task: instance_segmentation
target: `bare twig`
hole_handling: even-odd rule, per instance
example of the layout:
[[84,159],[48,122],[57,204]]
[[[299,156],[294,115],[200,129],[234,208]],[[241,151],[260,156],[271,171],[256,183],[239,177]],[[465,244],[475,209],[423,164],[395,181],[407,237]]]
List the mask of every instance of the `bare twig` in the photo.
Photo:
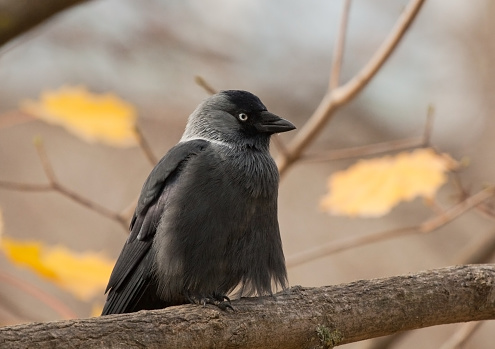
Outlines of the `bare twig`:
[[155,156],[149,144],[141,130],[141,129],[136,123],[135,128],[135,132],[137,137],[138,143],[141,149],[152,166],[156,165],[158,161],[157,157]]
[[84,197],[61,184],[56,177],[52,166],[47,156],[41,139],[36,139],[34,143],[45,174],[49,182],[48,184],[30,184],[5,181],[0,181],[0,188],[25,191],[48,191],[52,190],[58,192],[77,203],[119,223],[127,232],[127,221],[125,217],[103,206]]
[[429,233],[452,221],[467,211],[494,195],[494,188],[490,187],[482,190],[481,191],[450,208],[443,213],[435,216],[418,225],[374,233],[362,236],[354,236],[335,241],[301,252],[289,257],[286,262],[288,267],[293,267],[330,254],[340,252],[351,248],[406,235],[421,233]]
[[458,191],[458,196],[460,200],[462,200],[468,196],[469,196],[469,190],[464,188],[463,184],[460,177],[460,173],[457,171],[452,171],[451,174],[452,183],[457,191]]
[[314,154],[302,155],[300,159],[301,162],[315,162],[328,161],[352,158],[353,157],[360,157],[401,150],[409,149],[419,147],[426,147],[430,142],[430,138],[433,121],[433,109],[430,107],[428,111],[424,129],[422,136],[384,142],[368,145],[335,150]]
[[283,142],[278,134],[275,134],[271,136],[271,140],[277,149],[281,154],[286,154],[287,152],[287,148]]
[[35,145],[40,159],[42,164],[43,169],[48,179],[53,190],[57,191],[63,195],[82,205],[107,217],[116,221],[122,225],[126,228],[126,223],[123,217],[116,213],[103,206],[84,197],[62,185],[57,179],[55,175],[54,171],[44,149],[43,142],[39,139],[35,141]]
[[[452,182],[458,192],[457,196],[462,200],[469,195],[470,190],[465,188],[460,177],[459,172],[455,171],[451,173]],[[487,202],[483,202],[476,206],[477,212],[485,218],[487,218],[491,220],[495,220],[495,211],[492,204]]]
[[277,162],[279,170],[282,176],[295,161],[299,159],[306,148],[312,143],[332,116],[336,109],[350,101],[355,95],[361,91],[379,70],[394,50],[409,27],[425,0],[411,0],[399,18],[395,26],[385,40],[365,66],[347,83],[332,90],[328,91],[311,117],[296,135],[288,146],[288,153],[284,155],[282,154],[278,157]]
[[5,112],[0,115],[0,130],[4,129],[21,124],[29,122],[35,120],[33,117],[21,111],[17,110],[13,110],[11,111]]
[[415,137],[413,138],[389,141],[373,144],[362,146],[351,147],[347,148],[334,150],[322,153],[305,155],[299,159],[302,162],[319,162],[346,159],[356,157],[360,157],[379,154],[389,152],[415,148],[423,146],[423,137]]
[[470,322],[459,325],[458,329],[439,349],[458,349],[462,348],[463,344],[478,330],[483,322]]
[[342,11],[340,24],[339,28],[339,32],[337,36],[337,40],[335,45],[330,78],[329,83],[329,90],[333,90],[339,86],[343,55],[344,51],[346,34],[351,2],[351,0],[344,0],[344,6]]
[[431,141],[431,137],[434,119],[434,114],[435,110],[433,105],[428,106],[427,116],[423,136],[423,146],[429,146]]
[[53,188],[51,184],[38,184],[22,183],[6,181],[0,180],[0,188],[12,190],[27,191],[35,191],[33,192],[42,191],[49,191],[53,190]]
[[117,213],[111,210],[106,207],[101,205],[86,198],[71,190],[57,182],[52,183],[54,189],[63,195],[69,198],[83,206],[117,222],[127,231],[127,223],[124,217]]
[[73,319],[79,317],[73,311],[64,304],[54,297],[33,285],[33,284],[24,282],[24,281],[15,277],[4,272],[0,271],[0,280],[2,280],[2,284],[10,284],[20,290],[30,295],[52,309],[64,319]]
[[202,77],[198,75],[196,76],[195,77],[195,82],[201,87],[208,93],[212,95],[218,92]]
[[477,211],[486,218],[490,219],[494,221],[495,221],[495,213],[493,207],[487,203],[481,203],[481,204],[477,206]]
[[124,219],[125,217],[126,222],[130,222],[138,202],[138,197],[136,197],[129,205],[120,212],[120,217],[121,215]]
[[54,171],[48,158],[45,151],[42,139],[38,137],[34,140],[34,145],[36,149],[39,158],[43,169],[45,174],[51,185],[53,187],[54,185],[57,181],[55,176]]

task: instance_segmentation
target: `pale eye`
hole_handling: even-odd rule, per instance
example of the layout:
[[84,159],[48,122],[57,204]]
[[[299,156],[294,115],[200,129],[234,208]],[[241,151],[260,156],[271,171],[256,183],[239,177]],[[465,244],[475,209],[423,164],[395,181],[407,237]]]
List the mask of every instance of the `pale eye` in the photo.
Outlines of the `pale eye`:
[[244,113],[240,113],[238,116],[239,120],[244,122],[248,120],[248,115]]

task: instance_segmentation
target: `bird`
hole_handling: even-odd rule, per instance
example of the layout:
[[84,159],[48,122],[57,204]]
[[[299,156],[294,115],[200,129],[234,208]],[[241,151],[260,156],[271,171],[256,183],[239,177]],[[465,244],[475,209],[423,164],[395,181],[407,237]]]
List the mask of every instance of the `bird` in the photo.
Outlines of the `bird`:
[[256,95],[243,90],[223,90],[205,99],[190,115],[182,137],[178,143],[168,151],[152,170],[143,185],[130,225],[130,233],[116,262],[105,291],[108,295],[101,315],[116,314],[163,308],[183,304],[213,304],[224,310],[232,308],[229,296],[234,292],[236,296],[273,295],[273,290],[286,289],[288,281],[277,215],[279,172],[269,151],[270,137],[274,134],[294,130],[295,126],[290,122],[270,112]]

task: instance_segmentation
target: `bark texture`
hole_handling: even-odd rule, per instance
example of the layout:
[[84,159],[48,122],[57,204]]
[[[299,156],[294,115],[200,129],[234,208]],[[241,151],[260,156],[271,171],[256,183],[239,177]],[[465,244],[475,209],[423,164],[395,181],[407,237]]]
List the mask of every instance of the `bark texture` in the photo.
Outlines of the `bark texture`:
[[495,319],[495,265],[466,265],[427,271],[415,274],[378,279],[357,281],[353,283],[315,288],[297,286],[284,293],[279,293],[276,297],[246,298],[232,303],[236,311],[223,311],[211,306],[186,305],[159,310],[86,319],[27,324],[0,328],[0,347],[4,349],[15,348],[236,348],[325,348],[413,329],[442,324],[489,319]]

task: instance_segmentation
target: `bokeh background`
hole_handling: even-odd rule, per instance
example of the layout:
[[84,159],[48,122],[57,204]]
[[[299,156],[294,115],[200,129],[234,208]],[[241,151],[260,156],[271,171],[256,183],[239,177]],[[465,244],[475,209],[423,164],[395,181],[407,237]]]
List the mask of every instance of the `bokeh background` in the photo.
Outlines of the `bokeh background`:
[[[2,118],[26,99],[37,99],[42,92],[66,85],[83,85],[94,92],[114,92],[137,108],[140,126],[155,154],[161,156],[179,140],[190,112],[209,94],[195,83],[195,76],[201,76],[216,89],[246,89],[258,95],[271,111],[301,127],[319,103],[328,86],[329,70],[343,1],[186,0],[94,0],[69,9],[0,49],[0,179],[30,183],[46,183],[33,143],[34,137],[41,136],[60,183],[115,211],[122,211],[135,199],[151,167],[139,148],[120,149],[84,142],[62,129],[37,121],[2,124]],[[429,104],[436,108],[431,140],[436,147],[458,159],[468,159],[470,165],[460,173],[464,185],[473,192],[494,181],[495,82],[495,5],[492,1],[428,0],[394,54],[364,91],[348,105],[341,109],[307,153],[375,143],[422,134]],[[493,221],[471,212],[430,235],[413,235],[356,248],[289,268],[290,285],[319,286],[394,275],[453,265],[495,233]],[[419,224],[433,214],[420,200],[400,205],[384,218],[358,219],[331,216],[318,209],[330,173],[351,166],[355,159],[326,162],[297,162],[280,181],[279,218],[286,257],[342,237]],[[0,189],[0,208],[3,213],[4,233],[18,239],[35,239],[50,245],[61,244],[77,251],[101,251],[116,259],[127,236],[118,224],[55,193],[32,193]],[[341,80],[345,82],[365,64],[393,26],[408,1],[389,0],[357,1],[352,2]],[[5,324],[56,319],[60,316],[33,295],[20,291],[15,284],[0,283],[0,322]],[[54,295],[81,317],[88,317],[94,304],[105,301],[103,295],[92,303],[83,302],[29,271],[15,266],[0,254],[1,269]],[[401,348],[437,348],[456,331],[458,324],[414,331],[395,345]],[[494,322],[485,322],[466,347],[493,348]],[[452,186],[448,185],[440,193],[440,200],[447,205],[454,203]],[[369,341],[345,346],[349,348],[367,348]],[[280,138],[286,143],[295,135],[288,132]]]

